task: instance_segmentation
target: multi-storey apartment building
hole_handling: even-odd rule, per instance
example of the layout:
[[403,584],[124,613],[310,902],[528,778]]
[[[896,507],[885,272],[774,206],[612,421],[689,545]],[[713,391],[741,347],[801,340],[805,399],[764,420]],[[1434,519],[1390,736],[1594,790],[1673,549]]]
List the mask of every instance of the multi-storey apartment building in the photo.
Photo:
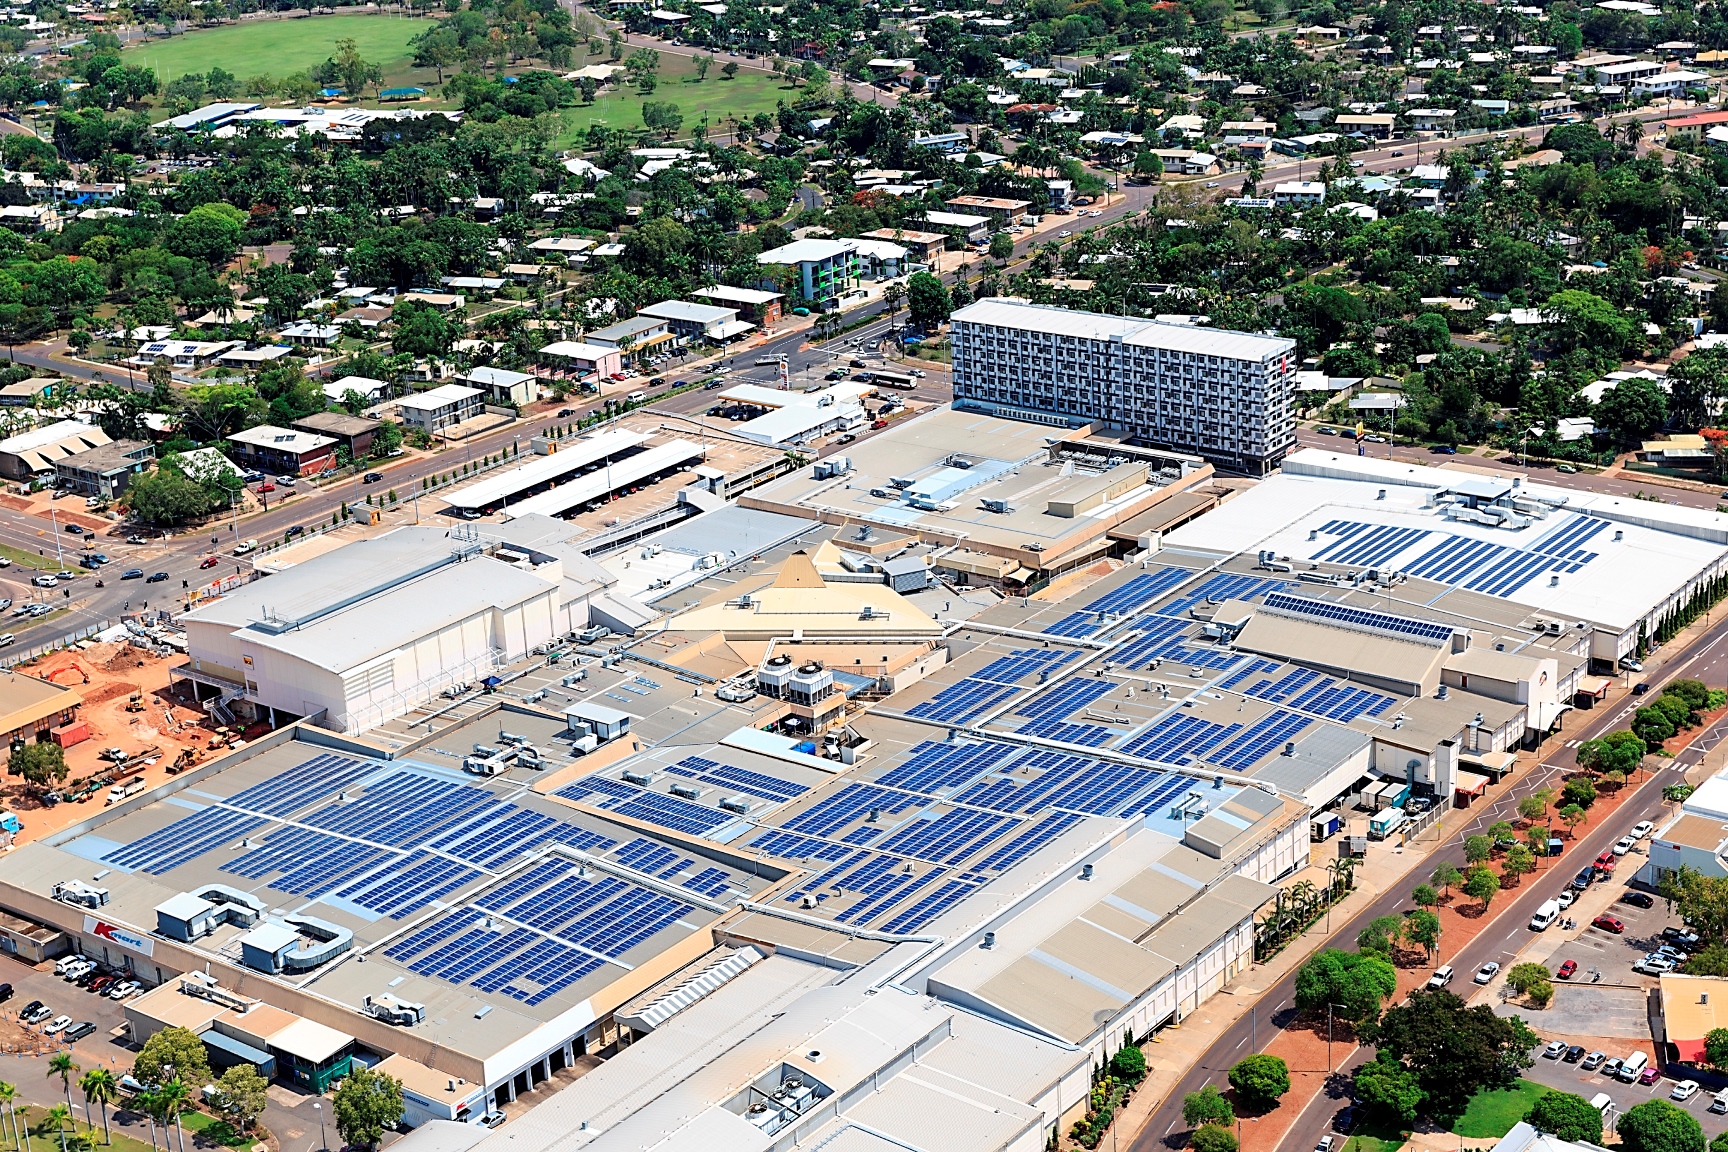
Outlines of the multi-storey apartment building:
[[955,403],[1003,416],[1063,425],[1096,422],[1156,446],[1198,455],[1226,468],[1258,475],[1272,470],[1294,443],[1294,420],[1289,409],[1294,378],[1293,341],[1284,338],[1067,310],[1000,299],[984,299],[957,312],[951,317]]

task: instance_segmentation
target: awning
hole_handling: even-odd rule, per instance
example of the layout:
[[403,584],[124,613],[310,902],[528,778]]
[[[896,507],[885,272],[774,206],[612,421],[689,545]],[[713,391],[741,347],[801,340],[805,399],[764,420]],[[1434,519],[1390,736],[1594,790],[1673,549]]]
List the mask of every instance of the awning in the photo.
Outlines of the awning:
[[1612,678],[1597,676],[1585,676],[1580,678],[1576,694],[1590,696],[1595,699],[1600,700],[1604,698],[1607,691],[1612,682]]
[[1489,781],[1488,777],[1474,772],[1460,771],[1455,789],[1456,793],[1472,797],[1482,795]]
[[1503,775],[1512,770],[1516,761],[1515,754],[1508,752],[1480,752],[1460,755],[1460,761],[1483,769],[1495,776]]
[[251,1046],[212,1029],[199,1034],[199,1038],[208,1048],[213,1049],[214,1063],[220,1066],[230,1066],[236,1063],[248,1063],[256,1066],[263,1077],[270,1078],[275,1074],[276,1058],[269,1053]]
[[1023,583],[1031,578],[1036,574],[1031,570],[1022,566],[1014,569],[1004,575],[1002,579],[1010,582]]

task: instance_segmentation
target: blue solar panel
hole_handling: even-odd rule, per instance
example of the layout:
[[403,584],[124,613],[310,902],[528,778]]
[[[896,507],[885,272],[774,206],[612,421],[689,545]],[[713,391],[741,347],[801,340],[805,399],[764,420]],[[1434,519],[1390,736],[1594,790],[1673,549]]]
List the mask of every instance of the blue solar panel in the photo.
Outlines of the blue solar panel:
[[524,872],[473,901],[477,906],[492,911],[501,911],[517,900],[555,880],[575,870],[575,865],[560,859],[549,859],[534,865]]
[[1228,599],[1248,601],[1286,587],[1288,582],[1275,579],[1265,579],[1242,574],[1218,573],[1158,608],[1158,614],[1170,617],[1186,616],[1193,608],[1209,601],[1220,601]]
[[730,888],[728,872],[715,868],[707,868],[682,882],[682,886],[705,896],[718,897],[726,894]]
[[126,869],[160,875],[262,827],[267,821],[257,817],[217,808],[207,808],[103,855],[103,862]]
[[882,931],[897,934],[915,933],[921,927],[976,890],[975,885],[958,880],[949,880],[881,926]]
[[402,858],[381,876],[369,875],[337,891],[338,896],[366,909],[398,919],[422,908],[478,878],[481,873],[446,858],[423,851],[417,851]]
[[825,836],[838,831],[877,808],[888,814],[897,814],[920,803],[920,798],[875,785],[847,784],[838,791],[784,822],[781,827],[789,831],[803,833],[813,836]]
[[993,741],[952,744],[938,742],[924,742],[914,747],[906,760],[877,779],[876,784],[934,796],[972,780],[1019,750],[1011,745]]
[[1054,813],[1021,832],[1014,838],[1000,845],[977,865],[981,869],[1001,871],[1006,870],[1034,851],[1081,822],[1082,817],[1071,812]]
[[377,763],[325,752],[238,793],[224,802],[231,806],[277,816],[285,816],[324,798],[332,791],[344,788],[380,768]]
[[1099,679],[1069,680],[1037,696],[1034,700],[1017,710],[1018,714],[1034,719],[1049,717],[1066,717],[1078,710],[1111,693],[1117,686],[1112,680]]
[[1124,753],[1162,762],[1184,765],[1235,736],[1243,727],[1239,724],[1222,725],[1172,711],[1124,743],[1120,749]]
[[1390,633],[1436,642],[1447,641],[1455,630],[1451,625],[1360,609],[1317,599],[1286,594],[1275,594],[1267,597],[1265,603],[1266,608],[1347,624],[1352,624]]
[[421,928],[386,948],[383,953],[390,959],[404,961],[441,942],[479,921],[480,917],[471,911],[464,910],[450,913]]
[[1107,615],[1119,615],[1133,611],[1194,576],[1194,572],[1182,568],[1164,567],[1155,572],[1138,574],[1113,591],[1092,601],[1043,630],[1046,634],[1067,637],[1088,637],[1104,626]]
[[[554,795],[593,804],[614,813],[695,835],[705,835],[736,817],[731,814],[591,774],[556,791]],[[605,799],[589,799],[595,794]]]
[[715,762],[701,757],[689,757],[666,770],[674,774],[751,794],[775,802],[786,802],[809,791],[806,786],[765,774]]
[[849,855],[848,849],[843,846],[818,839],[779,831],[768,831],[748,842],[748,846],[768,854],[790,859],[814,859],[831,861],[841,859]]
[[1313,555],[1312,559],[1355,566],[1370,567],[1388,563],[1396,556],[1419,543],[1431,533],[1423,529],[1351,524],[1348,530],[1339,532],[1339,539]]
[[1212,761],[1228,769],[1245,770],[1312,724],[1312,719],[1278,708],[1268,713],[1246,731],[1208,757]]
[[990,813],[956,808],[934,819],[914,819],[903,825],[878,845],[879,849],[944,864],[958,864],[978,850],[1017,828],[1021,821]]

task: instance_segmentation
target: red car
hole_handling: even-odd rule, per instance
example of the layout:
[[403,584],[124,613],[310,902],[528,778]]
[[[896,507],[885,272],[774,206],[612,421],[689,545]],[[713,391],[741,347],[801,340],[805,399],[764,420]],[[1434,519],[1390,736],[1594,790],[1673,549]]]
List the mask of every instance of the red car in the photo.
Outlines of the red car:
[[199,569],[208,569],[216,566],[219,562],[218,558],[214,556],[210,556],[205,558],[199,565]]
[[276,486],[272,483],[266,482],[260,484],[255,491],[262,493],[276,491]]
[[1596,917],[1592,922],[1592,926],[1614,934],[1621,934],[1624,930],[1624,923],[1619,919],[1609,914],[1604,913]]
[[1595,861],[1595,867],[1600,870],[1606,872],[1612,872],[1616,862],[1616,858],[1611,850],[1603,852]]
[[1577,970],[1578,966],[1576,961],[1570,959],[1563,962],[1556,971],[1555,976],[1560,979],[1570,979]]

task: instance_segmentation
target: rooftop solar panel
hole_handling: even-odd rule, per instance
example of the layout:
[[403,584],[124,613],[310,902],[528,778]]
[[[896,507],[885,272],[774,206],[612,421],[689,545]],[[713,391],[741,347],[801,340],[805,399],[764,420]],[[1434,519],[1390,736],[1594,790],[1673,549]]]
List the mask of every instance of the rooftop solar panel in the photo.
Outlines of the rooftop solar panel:
[[1436,643],[1448,641],[1455,630],[1451,625],[1366,610],[1317,599],[1281,593],[1266,596],[1265,604],[1267,608],[1348,625],[1354,625]]

